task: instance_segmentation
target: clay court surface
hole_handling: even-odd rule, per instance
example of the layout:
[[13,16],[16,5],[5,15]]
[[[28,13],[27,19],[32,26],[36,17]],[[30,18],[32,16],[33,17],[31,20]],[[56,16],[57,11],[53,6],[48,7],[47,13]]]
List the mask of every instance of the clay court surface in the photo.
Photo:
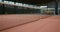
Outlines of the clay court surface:
[[11,15],[0,15],[0,32],[60,32],[60,16],[56,16],[46,15],[41,15],[29,14],[11,14],[13,15],[9,14]]

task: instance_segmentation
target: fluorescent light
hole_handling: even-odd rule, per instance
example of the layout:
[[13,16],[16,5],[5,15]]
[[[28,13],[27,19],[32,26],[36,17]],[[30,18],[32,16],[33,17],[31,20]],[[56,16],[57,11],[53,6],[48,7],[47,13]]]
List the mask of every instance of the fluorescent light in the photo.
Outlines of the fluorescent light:
[[[20,3],[17,2],[14,4],[14,2],[10,1],[4,1],[5,4],[7,4],[19,6],[24,7],[32,8],[37,9],[44,8],[48,6],[40,6],[42,7],[38,6],[32,5]],[[2,0],[0,0],[0,1],[1,1]]]
[[5,4],[9,4],[8,1],[4,1]]
[[10,1],[9,0],[9,4],[13,4],[12,5],[15,3]]
[[17,3],[14,5],[21,6],[22,6],[22,3]]
[[47,6],[40,6],[40,8],[47,8]]
[[14,5],[14,2],[10,1],[4,1],[5,5],[6,4]]

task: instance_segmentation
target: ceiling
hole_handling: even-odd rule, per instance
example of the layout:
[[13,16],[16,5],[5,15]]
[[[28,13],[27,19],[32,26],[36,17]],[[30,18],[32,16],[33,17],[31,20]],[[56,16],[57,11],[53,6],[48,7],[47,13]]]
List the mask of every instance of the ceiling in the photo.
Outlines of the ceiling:
[[28,4],[38,5],[38,6],[52,1],[54,0],[11,0],[9,1],[20,2]]

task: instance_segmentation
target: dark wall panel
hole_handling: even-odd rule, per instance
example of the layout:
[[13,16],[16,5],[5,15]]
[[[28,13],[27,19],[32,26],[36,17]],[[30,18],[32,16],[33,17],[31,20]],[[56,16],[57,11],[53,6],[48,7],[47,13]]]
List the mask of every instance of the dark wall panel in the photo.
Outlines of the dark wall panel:
[[0,14],[3,14],[3,6],[4,5],[0,4]]

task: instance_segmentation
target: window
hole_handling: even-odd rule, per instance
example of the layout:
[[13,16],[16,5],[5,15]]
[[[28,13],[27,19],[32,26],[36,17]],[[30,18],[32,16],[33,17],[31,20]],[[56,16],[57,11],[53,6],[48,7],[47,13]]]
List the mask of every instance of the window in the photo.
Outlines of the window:
[[3,1],[1,0],[0,0],[1,3]]

